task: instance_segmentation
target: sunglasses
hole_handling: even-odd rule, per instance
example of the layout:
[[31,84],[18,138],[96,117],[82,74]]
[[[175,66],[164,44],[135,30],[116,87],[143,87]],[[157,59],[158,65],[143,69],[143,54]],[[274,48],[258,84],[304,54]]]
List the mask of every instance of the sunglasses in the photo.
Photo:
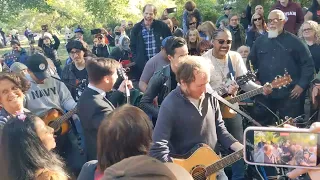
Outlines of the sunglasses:
[[259,18],[253,19],[253,21],[258,21],[259,19],[259,21],[263,19],[261,17]]
[[218,39],[214,39],[217,40],[220,45],[223,45],[226,41],[227,44],[231,44],[232,42],[232,40],[228,40]]
[[193,23],[189,23],[189,25],[193,25],[197,23],[195,22],[191,22]]
[[127,25],[132,26],[134,24],[129,24]]

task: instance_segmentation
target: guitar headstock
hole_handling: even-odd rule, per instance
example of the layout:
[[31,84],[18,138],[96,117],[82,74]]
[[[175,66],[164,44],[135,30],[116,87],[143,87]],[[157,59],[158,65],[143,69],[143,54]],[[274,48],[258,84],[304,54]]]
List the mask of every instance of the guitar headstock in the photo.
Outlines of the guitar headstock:
[[284,76],[278,76],[274,79],[276,80],[273,80],[271,84],[272,88],[277,88],[281,89],[282,87],[286,87],[286,85],[290,84],[292,81],[291,76],[287,73],[285,73]]
[[128,78],[126,74],[126,70],[122,65],[121,63],[119,68],[117,68],[117,70],[118,74],[121,78],[125,80],[126,79]]
[[248,73],[242,76],[237,77],[236,80],[237,84],[240,86],[245,84],[249,82],[247,81],[256,81],[256,73],[254,72],[248,71]]
[[286,124],[293,125],[294,127],[295,123],[295,119],[291,117],[287,117],[287,115],[284,120],[282,119],[281,118],[280,122],[276,123],[278,125],[275,127],[282,127]]

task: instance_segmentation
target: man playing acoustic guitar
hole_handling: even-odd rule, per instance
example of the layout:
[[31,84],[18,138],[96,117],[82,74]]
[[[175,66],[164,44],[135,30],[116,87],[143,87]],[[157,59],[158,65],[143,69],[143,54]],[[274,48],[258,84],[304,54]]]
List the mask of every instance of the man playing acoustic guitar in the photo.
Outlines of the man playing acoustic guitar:
[[[29,57],[26,64],[28,68],[28,75],[25,77],[30,81],[31,85],[30,89],[27,91],[25,99],[25,107],[29,110],[36,115],[40,117],[46,122],[45,116],[51,116],[47,113],[53,110],[59,113],[65,111],[70,111],[76,107],[76,103],[72,97],[70,92],[63,82],[53,79],[47,71],[48,67],[48,63],[46,59],[43,55],[39,54],[35,54]],[[65,161],[77,161],[81,159],[81,158],[73,156],[79,152],[77,148],[83,149],[73,142],[77,141],[73,133],[69,133],[65,136],[58,136],[57,141],[57,149],[59,154],[64,158],[69,158]],[[68,166],[77,174],[81,169],[81,165],[82,161]],[[69,128],[62,131],[69,132]],[[82,160],[85,162],[85,159]],[[76,133],[76,131],[72,131]]]
[[[245,75],[247,72],[246,66],[244,63],[240,54],[234,51],[230,51],[232,42],[232,36],[229,30],[225,29],[219,29],[213,33],[213,40],[214,48],[208,51],[202,56],[211,61],[215,71],[211,71],[210,85],[213,89],[217,91],[219,95],[223,96],[228,95],[236,95],[239,88],[237,84],[230,82],[230,78],[227,77],[231,75],[235,78]],[[234,116],[225,116],[224,110],[222,107],[221,109],[227,130],[239,141],[242,142],[243,140],[243,130],[242,117],[238,114]],[[244,179],[244,161],[242,160],[235,163],[232,167],[232,179],[235,180]],[[241,89],[245,91],[250,91],[259,88],[263,86],[258,85],[251,81],[247,81],[249,82],[241,86]],[[270,94],[273,90],[265,86],[264,90],[264,94]]]
[[[153,143],[150,151],[150,155],[165,162],[172,162],[171,154],[177,154],[182,155],[188,152],[191,148],[200,143],[208,144],[212,149],[217,150],[217,142],[221,143],[223,147],[227,149],[231,148],[234,152],[242,149],[243,145],[236,140],[226,129],[221,114],[218,102],[213,96],[214,92],[209,85],[210,75],[209,65],[204,58],[195,56],[189,56],[179,65],[176,76],[177,80],[180,85],[175,88],[164,100],[160,108],[158,119],[153,134]],[[217,174],[217,180],[226,180],[228,179],[223,170],[220,170]]]

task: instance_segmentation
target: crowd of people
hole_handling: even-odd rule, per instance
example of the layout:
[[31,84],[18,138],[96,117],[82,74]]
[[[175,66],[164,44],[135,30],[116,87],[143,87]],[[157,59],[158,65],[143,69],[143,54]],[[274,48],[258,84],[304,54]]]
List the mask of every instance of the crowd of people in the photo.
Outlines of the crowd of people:
[[[0,75],[0,170],[1,178],[12,180],[36,179],[41,180],[57,180],[76,179],[80,180],[135,179],[192,179],[192,175],[180,166],[173,163],[172,154],[184,155],[200,142],[209,145],[216,153],[225,155],[243,149],[243,131],[245,119],[239,114],[232,116],[225,116],[223,106],[219,106],[218,96],[233,96],[261,88],[263,92],[254,98],[254,105],[250,115],[263,126],[275,125],[277,121],[273,114],[278,114],[281,119],[287,116],[294,118],[304,114],[305,99],[309,97],[313,104],[317,106],[320,95],[320,79],[313,79],[320,67],[320,30],[317,12],[319,8],[319,0],[315,0],[312,6],[304,15],[300,5],[290,0],[278,0],[269,11],[262,6],[257,4],[252,14],[251,1],[241,15],[233,12],[234,6],[224,5],[224,14],[215,23],[202,20],[201,12],[193,1],[186,1],[180,27],[177,19],[169,15],[174,11],[170,7],[163,12],[160,19],[156,19],[157,9],[154,5],[148,4],[143,7],[143,19],[135,24],[131,21],[123,21],[113,30],[108,28],[91,30],[93,37],[93,49],[83,40],[84,30],[79,27],[74,31],[75,37],[68,38],[65,47],[69,56],[65,64],[61,63],[58,52],[60,41],[57,35],[52,34],[46,25],[42,26],[41,36],[36,48],[32,33],[28,28],[25,33],[30,43],[30,53],[21,47],[19,39],[11,39],[10,43],[12,50],[1,58],[3,71]],[[308,149],[308,158],[305,148],[296,146],[292,152],[293,145],[288,142],[279,148],[276,144],[261,144],[256,152],[265,155],[273,162],[282,160],[289,153],[296,162],[286,161],[294,164],[314,163],[312,147]],[[246,176],[245,164],[242,159],[233,164],[230,179],[241,180],[253,178]],[[273,89],[268,85],[276,76],[289,74],[293,81],[283,89]],[[237,79],[257,69],[257,78],[237,85]],[[259,172],[265,178],[277,175],[275,168],[265,167],[265,174]],[[229,179],[222,167],[217,173],[217,180]],[[287,175],[291,178],[299,176],[299,172],[293,171]],[[312,131],[320,132],[319,124],[315,123]],[[271,158],[266,153],[277,154]]]
[[308,145],[303,146],[299,144],[295,143],[291,143],[288,139],[287,141],[280,145],[281,144],[274,143],[270,143],[263,141],[260,142],[256,145],[255,150],[254,157],[254,161],[259,163],[276,164],[286,165],[301,166],[316,166],[317,160],[317,146],[306,146]]

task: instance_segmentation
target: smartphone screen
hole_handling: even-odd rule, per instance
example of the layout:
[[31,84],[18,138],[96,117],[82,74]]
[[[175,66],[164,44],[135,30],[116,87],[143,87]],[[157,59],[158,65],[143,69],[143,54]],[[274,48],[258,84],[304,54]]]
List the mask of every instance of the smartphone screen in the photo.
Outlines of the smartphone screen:
[[246,161],[250,164],[255,164],[260,165],[262,164],[271,166],[273,165],[285,167],[316,167],[320,163],[319,158],[319,134],[304,132],[275,131],[257,130],[250,130],[246,132]]

